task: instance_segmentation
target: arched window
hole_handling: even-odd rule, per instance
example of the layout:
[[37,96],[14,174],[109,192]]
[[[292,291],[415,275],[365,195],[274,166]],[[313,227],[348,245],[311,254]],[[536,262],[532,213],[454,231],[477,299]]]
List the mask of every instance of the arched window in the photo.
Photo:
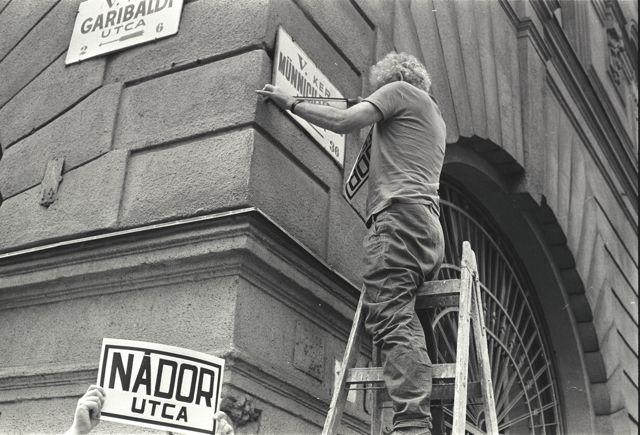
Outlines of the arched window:
[[[553,365],[550,357],[546,330],[531,285],[507,239],[502,235],[480,203],[454,183],[443,180],[440,190],[441,200],[441,220],[444,230],[446,247],[445,260],[439,279],[458,278],[462,242],[467,239],[476,253],[480,278],[499,427],[501,433],[555,434],[561,431],[558,397]],[[437,339],[437,362],[455,362],[457,315],[451,308],[444,308],[432,314],[431,320]],[[468,431],[484,428],[484,410],[482,404],[474,404],[471,398],[467,411]],[[477,369],[472,365],[470,373],[470,381],[477,379]],[[451,408],[445,407],[445,415],[451,415]]]

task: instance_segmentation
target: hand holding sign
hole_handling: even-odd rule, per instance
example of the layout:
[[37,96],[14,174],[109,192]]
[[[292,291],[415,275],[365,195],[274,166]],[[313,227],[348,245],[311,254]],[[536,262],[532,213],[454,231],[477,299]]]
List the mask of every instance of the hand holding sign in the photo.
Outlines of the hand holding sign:
[[74,420],[72,425],[65,435],[72,435],[87,434],[99,423],[101,409],[104,403],[105,395],[104,390],[100,387],[92,384],[87,391],[78,401],[76,410],[74,416]]
[[217,422],[216,429],[216,435],[233,435],[235,434],[233,426],[227,414],[222,411],[219,411],[214,414],[214,418]]
[[259,94],[265,98],[271,99],[281,110],[285,110],[290,109],[291,105],[297,100],[292,95],[280,87],[269,84],[265,84],[262,90],[256,90],[255,92]]
[[[72,426],[65,432],[65,435],[86,435],[99,424],[102,407],[105,401],[106,395],[103,388],[95,385],[91,385],[83,396],[78,401]],[[215,435],[234,435],[235,433],[233,426],[227,414],[220,410],[213,415],[213,419],[217,422]]]

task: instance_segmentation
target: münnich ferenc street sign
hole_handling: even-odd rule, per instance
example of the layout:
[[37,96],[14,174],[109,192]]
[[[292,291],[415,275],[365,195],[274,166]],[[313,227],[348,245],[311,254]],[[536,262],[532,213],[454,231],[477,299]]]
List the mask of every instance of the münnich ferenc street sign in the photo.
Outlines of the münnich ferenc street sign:
[[146,42],[176,34],[178,30],[182,8],[183,0],[87,0],[80,3],[65,63],[69,64]]
[[[339,98],[344,97],[319,69],[316,65],[281,26],[277,35],[273,74],[273,84],[297,96]],[[334,159],[342,167],[344,163],[345,136],[316,126],[287,111]],[[346,102],[328,102],[324,100],[311,100],[310,102],[320,104],[329,104],[339,107],[346,107]]]

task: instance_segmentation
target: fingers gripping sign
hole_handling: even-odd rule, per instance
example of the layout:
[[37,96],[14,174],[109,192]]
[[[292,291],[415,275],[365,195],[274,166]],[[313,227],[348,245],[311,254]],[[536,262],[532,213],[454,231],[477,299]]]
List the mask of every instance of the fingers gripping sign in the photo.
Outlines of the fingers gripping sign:
[[221,411],[219,411],[214,414],[214,418],[217,422],[216,431],[216,435],[233,435],[235,434],[233,426],[227,414]]
[[78,401],[74,416],[74,420],[72,425],[66,434],[72,435],[89,433],[100,421],[100,415],[105,399],[105,391],[100,387],[95,385],[91,385],[83,396]]
[[269,84],[265,84],[262,90],[256,90],[255,92],[262,96],[263,98],[267,98],[271,100],[274,104],[282,110],[288,110],[291,106],[296,100],[294,97],[285,91],[280,87]]

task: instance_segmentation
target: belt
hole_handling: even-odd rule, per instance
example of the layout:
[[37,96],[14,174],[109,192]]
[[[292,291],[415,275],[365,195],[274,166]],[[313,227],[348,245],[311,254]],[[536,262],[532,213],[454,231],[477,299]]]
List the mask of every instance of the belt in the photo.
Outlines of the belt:
[[[400,204],[404,202],[397,202],[393,202],[380,211],[373,214],[369,217],[365,223],[367,230],[376,222],[378,216],[389,207],[393,205]],[[413,203],[407,202],[403,204],[419,204],[425,205],[435,213],[438,217],[440,216],[439,201],[435,200],[432,200],[425,203],[419,202]]]

